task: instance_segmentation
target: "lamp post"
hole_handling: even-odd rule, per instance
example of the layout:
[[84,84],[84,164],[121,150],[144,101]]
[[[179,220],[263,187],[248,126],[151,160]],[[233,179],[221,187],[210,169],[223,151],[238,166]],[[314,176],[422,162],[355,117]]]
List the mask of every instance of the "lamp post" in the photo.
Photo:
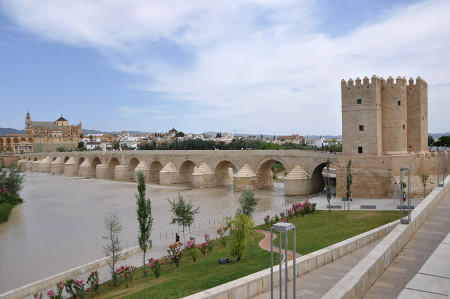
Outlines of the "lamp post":
[[307,183],[307,202],[309,199],[309,181],[311,177],[308,171],[306,171]]
[[282,222],[274,224],[271,228],[271,236],[270,240],[271,246],[271,299],[275,298],[273,294],[274,283],[273,279],[274,275],[273,267],[274,269],[273,250],[273,235],[274,231],[278,232],[279,242],[279,298],[282,299],[282,233],[284,233],[285,243],[285,251],[284,255],[285,265],[285,272],[284,276],[285,280],[285,298],[288,299],[288,234],[287,236],[288,231],[293,230],[293,264],[292,268],[293,274],[293,298],[296,299],[296,233],[295,226],[291,223],[280,223]]
[[440,180],[440,163],[439,159],[440,151],[438,148],[437,153],[437,178],[438,184],[437,182],[438,187],[442,187],[444,186],[445,178],[445,150],[442,150],[442,183]]
[[39,125],[39,129],[40,141],[40,151],[42,154],[42,136],[41,129],[41,125]]

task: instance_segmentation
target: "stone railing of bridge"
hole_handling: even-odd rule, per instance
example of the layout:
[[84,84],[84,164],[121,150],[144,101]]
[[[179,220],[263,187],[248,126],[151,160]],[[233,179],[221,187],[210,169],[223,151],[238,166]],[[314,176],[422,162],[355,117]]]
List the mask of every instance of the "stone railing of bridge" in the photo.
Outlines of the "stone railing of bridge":
[[307,193],[307,181],[306,170],[311,176],[309,183],[310,192],[320,191],[324,185],[322,171],[328,158],[333,163],[337,163],[338,154],[334,153],[296,150],[264,151],[209,151],[205,150],[169,151],[103,151],[63,152],[31,153],[21,154],[19,162],[29,171],[85,177],[89,178],[112,179],[122,181],[136,181],[138,171],[143,172],[148,182],[158,183],[163,185],[184,183],[191,184],[193,188],[208,188],[229,185],[233,185],[235,191],[241,191],[247,188],[261,189],[274,187],[273,174],[271,169],[275,162],[281,163],[287,169],[284,183],[285,194],[289,196],[298,195],[303,195]]

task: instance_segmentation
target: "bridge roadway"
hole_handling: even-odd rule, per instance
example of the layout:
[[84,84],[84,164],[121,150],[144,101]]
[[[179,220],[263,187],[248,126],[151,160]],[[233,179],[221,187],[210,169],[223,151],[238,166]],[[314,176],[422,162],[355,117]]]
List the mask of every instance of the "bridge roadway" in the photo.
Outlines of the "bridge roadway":
[[[220,186],[233,185],[235,191],[241,191],[247,188],[260,189],[273,187],[273,174],[271,169],[275,162],[281,163],[286,168],[285,185],[285,194],[289,196],[306,194],[309,183],[309,192],[320,191],[324,185],[322,171],[326,164],[327,158],[336,165],[339,154],[334,153],[298,150],[262,151],[257,150],[227,151],[194,150],[176,151],[104,151],[62,152],[32,153],[22,154],[19,162],[30,171],[86,177],[91,178],[112,179],[124,181],[136,180],[138,170],[142,171],[146,177],[147,181],[163,184],[171,184],[186,183],[191,184],[195,188],[207,188]],[[311,177],[307,183],[307,171]]]

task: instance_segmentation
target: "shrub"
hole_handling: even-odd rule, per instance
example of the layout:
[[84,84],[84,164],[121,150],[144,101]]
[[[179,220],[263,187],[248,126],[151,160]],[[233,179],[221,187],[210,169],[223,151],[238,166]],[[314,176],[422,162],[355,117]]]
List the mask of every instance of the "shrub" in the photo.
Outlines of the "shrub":
[[152,270],[156,278],[160,277],[162,269],[163,264],[165,263],[163,259],[157,259],[151,258],[147,261],[149,261],[148,267],[149,266]]
[[223,246],[225,247],[226,245],[227,239],[226,241],[225,234],[228,229],[228,226],[223,226],[217,229],[217,233],[219,236],[220,241]]
[[91,272],[91,273],[88,277],[88,279],[87,279],[90,286],[91,287],[87,290],[90,291],[95,292],[96,295],[99,295],[99,286],[100,288],[99,281],[99,275],[97,271],[93,271],[95,272]]
[[245,253],[252,235],[254,223],[252,217],[242,214],[237,214],[231,223],[232,227],[231,228],[231,243],[232,243],[230,251],[232,255],[237,257],[237,261],[240,261]]
[[64,287],[64,283],[65,282],[61,281],[56,285],[57,289],[57,293],[56,294],[53,290],[49,290],[47,293],[47,296],[51,299],[62,299],[63,297],[62,295]]
[[197,260],[200,254],[200,251],[198,247],[196,246],[195,241],[192,237],[191,240],[187,241],[186,249],[189,255],[190,255],[194,262]]
[[206,255],[206,251],[208,246],[208,242],[203,242],[205,243],[202,243],[195,246],[200,249],[200,250],[204,257]]
[[211,252],[213,248],[214,245],[211,239],[210,240],[210,236],[209,234],[205,234],[204,236],[205,240],[206,243],[207,241],[207,247],[208,251],[210,251]]
[[0,223],[6,222],[7,221],[12,210],[14,206],[14,204],[10,202],[0,202]]
[[127,288],[132,281],[134,273],[136,268],[134,266],[124,265],[122,266],[116,270],[116,275],[124,280],[126,286]]
[[174,260],[176,267],[179,268],[181,260],[182,252],[182,248],[181,250],[182,244],[183,243],[177,242],[176,242],[169,245],[167,250],[168,254],[168,258]]

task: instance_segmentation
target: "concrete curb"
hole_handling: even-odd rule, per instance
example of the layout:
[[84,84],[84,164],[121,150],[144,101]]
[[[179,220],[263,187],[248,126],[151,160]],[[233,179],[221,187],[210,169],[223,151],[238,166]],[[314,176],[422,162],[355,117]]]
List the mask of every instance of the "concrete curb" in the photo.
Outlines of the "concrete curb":
[[363,259],[327,293],[323,298],[328,298],[332,299],[339,298],[362,298],[364,295],[387,268],[410,239],[426,220],[442,199],[450,190],[449,178],[446,178],[444,188],[436,188],[412,211],[410,224],[406,225],[399,225],[385,238]]
[[[9,291],[0,295],[0,299],[13,299],[22,298],[33,294],[37,292],[56,285],[59,281],[63,280],[64,281],[68,279],[76,277],[86,273],[92,272],[101,267],[107,265],[108,258],[105,257],[83,265],[76,267],[54,275],[31,283]],[[122,251],[121,254],[125,257],[136,254],[143,251],[137,246]]]
[[[386,236],[398,225],[399,221],[395,221],[340,242],[303,256],[296,259],[296,276],[300,276],[316,269],[358,249],[378,239]],[[250,298],[268,291],[270,291],[270,268],[258,272],[247,276],[221,285],[186,297],[186,299],[213,298],[227,299],[244,298]],[[278,266],[274,271],[274,286],[278,286],[279,276]],[[288,261],[288,279],[292,280],[292,271],[293,261]],[[282,275],[284,274],[284,269]]]

